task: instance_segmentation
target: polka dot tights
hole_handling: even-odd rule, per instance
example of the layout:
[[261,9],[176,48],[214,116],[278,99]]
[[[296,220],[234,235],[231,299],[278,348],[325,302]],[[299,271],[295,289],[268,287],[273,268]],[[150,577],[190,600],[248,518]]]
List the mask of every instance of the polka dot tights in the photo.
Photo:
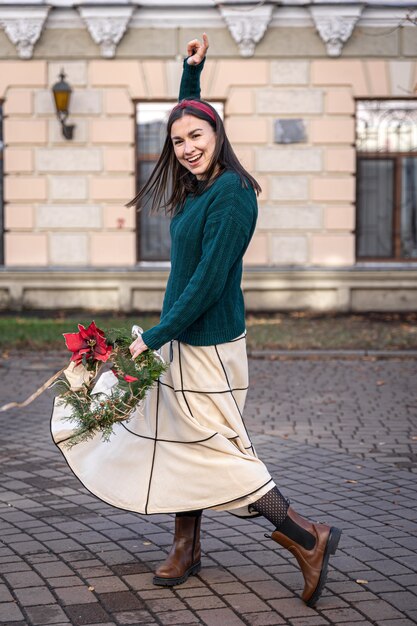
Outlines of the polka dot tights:
[[280,492],[276,486],[254,503],[249,506],[249,510],[258,512],[272,523],[277,528],[283,523],[286,517],[289,506],[289,502]]

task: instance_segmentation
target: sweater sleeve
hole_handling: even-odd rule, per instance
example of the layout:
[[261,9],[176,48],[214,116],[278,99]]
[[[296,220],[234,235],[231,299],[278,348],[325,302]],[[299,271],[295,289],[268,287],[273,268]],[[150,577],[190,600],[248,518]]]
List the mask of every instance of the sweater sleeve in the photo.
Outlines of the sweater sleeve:
[[241,258],[249,242],[250,235],[242,225],[230,214],[220,219],[218,214],[206,220],[203,236],[202,255],[199,263],[189,282],[181,295],[167,314],[162,319],[158,325],[143,333],[143,340],[149,348],[158,349],[164,344],[178,336],[216,302],[220,299],[226,284],[230,269],[237,260]]
[[183,63],[183,71],[180,85],[179,98],[178,97],[179,102],[185,99],[200,99],[201,90],[200,87],[200,76],[205,63],[205,58],[197,65],[189,65],[187,61],[188,56]]

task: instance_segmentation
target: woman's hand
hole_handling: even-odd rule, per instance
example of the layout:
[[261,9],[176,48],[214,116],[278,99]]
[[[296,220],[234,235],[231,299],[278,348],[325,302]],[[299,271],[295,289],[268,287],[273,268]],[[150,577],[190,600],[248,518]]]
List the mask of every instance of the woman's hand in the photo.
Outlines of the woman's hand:
[[132,342],[129,347],[130,352],[132,355],[132,360],[137,358],[141,353],[148,349],[148,347],[143,341],[141,336],[140,336]]
[[191,40],[187,45],[187,57],[188,55],[187,63],[191,65],[196,65],[200,64],[206,55],[209,44],[207,35],[203,32],[203,44],[197,39]]

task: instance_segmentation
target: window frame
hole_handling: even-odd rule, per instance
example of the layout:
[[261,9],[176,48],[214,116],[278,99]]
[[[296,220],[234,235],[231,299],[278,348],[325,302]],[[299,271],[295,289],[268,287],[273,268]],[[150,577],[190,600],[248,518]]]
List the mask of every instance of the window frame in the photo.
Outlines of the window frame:
[[4,100],[0,98],[0,142],[1,146],[0,153],[0,266],[4,266],[5,262],[5,224],[4,201],[4,180],[5,176],[4,167],[4,155],[5,151],[4,136],[4,112],[3,108],[4,104]]
[[[402,173],[401,158],[417,158],[417,151],[391,152],[360,152],[357,148],[356,138],[357,120],[357,103],[365,101],[400,101],[409,100],[417,104],[417,97],[411,96],[396,96],[383,98],[373,97],[367,97],[355,98],[355,111],[354,115],[355,127],[355,142],[353,146],[356,152],[356,172],[355,176],[356,180],[355,205],[355,258],[357,263],[364,263],[369,262],[378,263],[417,264],[417,258],[400,256],[401,252],[401,195]],[[359,242],[358,234],[359,214],[359,186],[358,182],[359,168],[359,161],[362,159],[389,159],[394,161],[394,198],[392,222],[392,242],[393,256],[388,257],[376,256],[359,256],[358,252]]]
[[[150,103],[155,102],[166,104],[172,104],[172,108],[179,101],[173,98],[144,99],[140,98],[133,100],[134,108],[134,120],[135,138],[134,142],[135,160],[135,196],[138,191],[138,182],[140,178],[140,161],[145,159],[139,158],[137,123],[137,115],[138,105],[143,104],[152,104]],[[135,221],[136,233],[136,265],[155,265],[168,264],[170,260],[164,259],[159,259],[145,260],[141,258],[142,249],[141,244],[141,211],[136,211]],[[149,153],[148,157],[154,155]],[[160,157],[159,152],[156,157]]]

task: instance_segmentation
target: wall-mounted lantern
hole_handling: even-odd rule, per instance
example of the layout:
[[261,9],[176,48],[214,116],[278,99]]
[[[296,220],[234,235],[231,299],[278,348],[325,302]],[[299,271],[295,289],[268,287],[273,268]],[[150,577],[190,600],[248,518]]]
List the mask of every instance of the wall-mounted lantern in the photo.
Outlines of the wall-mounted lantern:
[[60,80],[54,84],[52,89],[54,98],[57,115],[62,127],[62,132],[65,139],[70,140],[73,138],[74,125],[67,125],[66,123],[69,113],[69,104],[72,91],[71,87],[65,80],[66,77],[62,69],[59,78],[60,76]]

